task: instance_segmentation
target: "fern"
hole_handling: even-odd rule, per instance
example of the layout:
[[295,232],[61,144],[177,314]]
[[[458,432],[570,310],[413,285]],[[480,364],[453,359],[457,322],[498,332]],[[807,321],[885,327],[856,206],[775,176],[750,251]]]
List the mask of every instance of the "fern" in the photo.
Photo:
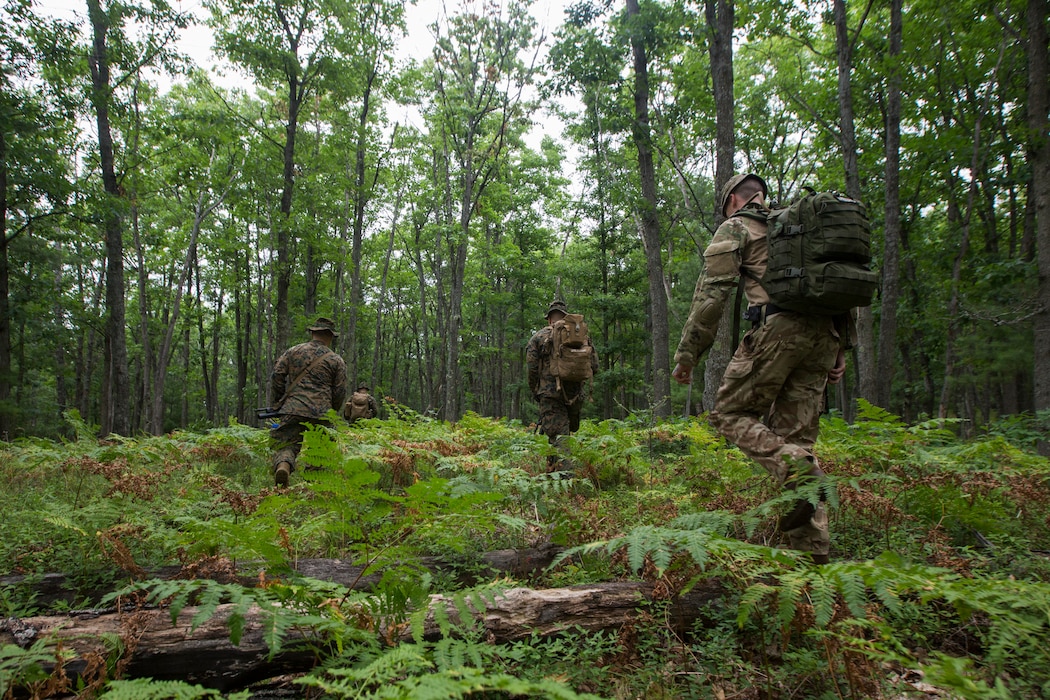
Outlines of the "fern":
[[[14,689],[27,689],[38,683],[44,683],[51,675],[43,669],[54,665],[60,653],[49,639],[39,639],[26,649],[14,644],[4,644],[0,649],[0,696],[5,698],[14,696]],[[72,652],[63,652],[68,656],[72,656]]]
[[107,700],[198,700],[211,698],[231,700],[248,700],[251,696],[251,691],[228,694],[179,681],[161,681],[148,679],[120,680],[111,681],[98,697]]
[[[439,651],[427,644],[402,644],[362,666],[330,668],[297,680],[298,684],[319,689],[333,698],[428,700],[460,698],[491,692],[517,697],[538,697],[559,700],[600,700],[597,696],[577,693],[563,683],[546,679],[535,681],[521,679],[507,673],[489,672],[466,665],[453,665],[456,660],[469,660],[475,653],[461,641],[449,640],[438,644]],[[442,661],[440,666],[431,658],[439,654]]]

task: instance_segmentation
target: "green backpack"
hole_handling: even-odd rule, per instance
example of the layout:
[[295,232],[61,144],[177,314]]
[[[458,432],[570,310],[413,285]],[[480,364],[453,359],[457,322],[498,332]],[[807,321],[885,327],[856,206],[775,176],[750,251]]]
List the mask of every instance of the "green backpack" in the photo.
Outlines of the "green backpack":
[[[771,211],[764,217],[769,225],[767,236],[769,254],[765,275],[759,281],[775,306],[801,313],[831,315],[844,313],[855,307],[869,306],[878,285],[878,273],[871,269],[870,225],[864,204],[835,192],[810,192],[788,207]],[[736,214],[756,218],[757,212],[745,210]]]

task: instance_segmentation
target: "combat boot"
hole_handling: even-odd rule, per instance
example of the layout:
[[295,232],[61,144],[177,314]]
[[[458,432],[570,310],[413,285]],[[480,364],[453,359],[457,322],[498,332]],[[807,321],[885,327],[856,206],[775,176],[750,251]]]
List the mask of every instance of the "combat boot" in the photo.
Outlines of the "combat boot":
[[[785,459],[789,464],[794,463],[784,483],[784,488],[793,491],[801,484],[816,480],[823,482],[825,475],[818,465],[815,457],[810,455],[803,459]],[[807,498],[799,498],[788,513],[780,518],[778,525],[780,531],[785,532],[802,526],[808,523],[815,513],[817,507]],[[819,490],[819,500],[823,503],[826,499],[825,486],[821,482]]]

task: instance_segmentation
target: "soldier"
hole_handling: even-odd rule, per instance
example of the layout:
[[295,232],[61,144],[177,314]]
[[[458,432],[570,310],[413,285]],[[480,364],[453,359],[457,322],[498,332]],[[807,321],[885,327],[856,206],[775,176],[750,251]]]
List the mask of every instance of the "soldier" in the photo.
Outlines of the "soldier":
[[[564,301],[554,301],[550,305],[546,315],[548,324],[533,335],[527,346],[527,362],[529,386],[539,406],[539,424],[543,433],[547,435],[550,444],[564,451],[566,447],[559,442],[560,436],[570,434],[579,428],[584,392],[584,382],[559,381],[551,372],[551,360],[553,348],[553,326],[568,314]],[[590,367],[592,375],[597,373],[598,367],[597,355],[588,337],[585,344],[590,348]],[[548,457],[548,471],[554,471],[564,463],[553,455]]]
[[374,418],[378,415],[379,409],[378,403],[374,396],[370,395],[370,387],[366,385],[359,385],[343,408],[343,417],[352,425],[361,419]]
[[[745,335],[726,370],[708,419],[717,431],[766,469],[783,488],[794,489],[802,482],[824,477],[811,450],[818,436],[819,418],[826,383],[837,383],[845,373],[845,350],[852,346],[852,327],[849,313],[836,317],[797,313],[775,307],[759,282],[767,266],[766,182],[756,174],[739,174],[730,179],[722,189],[719,203],[725,220],[718,228],[704,254],[704,268],[696,286],[689,315],[675,357],[674,379],[683,385],[691,382],[694,365],[713,343],[726,300],[735,290],[742,273],[749,308],[746,316],[753,328]],[[779,529],[787,535],[791,548],[808,552],[815,563],[827,563],[830,541],[824,504],[813,505],[808,499],[798,498],[792,511],[779,520]]]
[[279,409],[279,423],[270,433],[271,444],[275,450],[273,463],[276,487],[286,487],[302,445],[304,431],[311,425],[331,425],[324,417],[330,409],[342,409],[347,389],[346,366],[344,360],[329,347],[337,336],[333,320],[321,316],[310,328],[311,340],[286,350],[276,362],[271,377],[271,405]]

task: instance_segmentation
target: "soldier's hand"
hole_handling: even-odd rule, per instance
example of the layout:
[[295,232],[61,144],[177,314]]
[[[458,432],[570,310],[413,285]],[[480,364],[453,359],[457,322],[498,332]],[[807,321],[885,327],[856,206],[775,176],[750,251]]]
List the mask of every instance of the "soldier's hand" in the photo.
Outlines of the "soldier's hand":
[[828,384],[837,384],[843,377],[845,373],[846,367],[845,355],[844,351],[840,349],[836,358],[835,364],[828,372]]
[[680,363],[677,363],[672,373],[672,377],[680,384],[691,384],[692,378],[692,366],[684,366]]

